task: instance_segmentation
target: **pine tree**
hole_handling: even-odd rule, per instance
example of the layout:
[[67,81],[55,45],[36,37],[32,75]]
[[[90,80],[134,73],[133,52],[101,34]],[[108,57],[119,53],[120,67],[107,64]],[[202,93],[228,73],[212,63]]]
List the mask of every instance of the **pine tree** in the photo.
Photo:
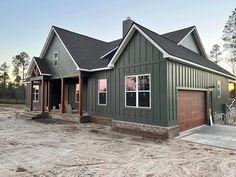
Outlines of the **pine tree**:
[[227,50],[229,55],[228,60],[231,65],[233,73],[235,74],[236,70],[236,8],[232,11],[232,15],[230,15],[227,21],[223,31],[223,36],[222,38],[224,42],[223,46],[226,52]]
[[221,59],[219,56],[221,55],[220,48],[220,46],[216,44],[214,45],[213,46],[210,52],[210,57],[214,63],[215,62],[217,65]]
[[10,78],[9,77],[8,70],[9,72],[9,66],[5,61],[2,65],[1,63],[0,70],[0,74],[1,84],[3,88],[6,88],[7,86],[7,82]]
[[21,53],[13,57],[13,59],[12,63],[14,67],[13,75],[14,74],[17,78],[16,72],[18,75],[21,67],[22,73],[22,78],[21,78],[24,82],[25,76],[25,71],[27,68],[28,67],[30,58],[28,54],[24,52],[21,52]]

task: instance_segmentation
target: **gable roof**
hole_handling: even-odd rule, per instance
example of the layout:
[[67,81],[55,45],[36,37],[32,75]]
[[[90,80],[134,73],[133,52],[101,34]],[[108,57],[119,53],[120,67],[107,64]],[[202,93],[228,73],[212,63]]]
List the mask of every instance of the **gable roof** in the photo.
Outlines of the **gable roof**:
[[[80,34],[73,32],[54,26],[53,25],[52,29],[58,37],[68,52],[72,59],[75,64],[79,70],[91,70],[93,69],[106,67],[110,60],[106,60],[100,59],[100,57],[112,50],[118,47],[120,42],[121,42],[121,39],[115,40],[116,41],[107,42],[90,37]],[[46,52],[42,52],[41,58],[43,58],[45,53]],[[43,49],[47,51],[47,48]]]
[[195,29],[195,26],[191,26],[191,27],[186,28],[170,32],[163,34],[161,35],[164,37],[165,37],[174,42],[177,44],[186,36],[194,29]]
[[177,44],[173,41],[146,28],[136,23],[134,23],[130,30],[127,34],[125,38],[122,42],[116,53],[112,59],[109,64],[110,66],[114,66],[114,64],[118,58],[128,41],[134,33],[134,31],[138,30],[145,37],[156,47],[163,53],[165,59],[166,58],[187,64],[196,66],[206,70],[209,70],[216,73],[227,76],[228,77],[235,78],[235,76],[221,67],[216,64],[203,56],[196,53],[182,46]]
[[133,24],[124,38],[108,42],[96,39],[80,34],[76,33],[54,26],[53,26],[51,30],[48,38],[43,50],[41,53],[40,58],[43,58],[45,54],[53,35],[57,35],[60,40],[69,54],[71,58],[77,67],[78,70],[83,71],[87,71],[89,72],[110,69],[114,68],[114,64],[130,39],[134,33],[137,29],[143,35],[156,47],[163,53],[164,58],[166,58],[191,65],[199,67],[203,69],[233,78],[236,77],[221,67],[212,62],[204,56],[196,53],[178,44],[192,32],[195,31],[195,35],[198,35],[197,31],[195,26],[160,35],[144,27],[139,24],[134,22]]
[[32,66],[36,66],[40,74],[40,75],[45,76],[50,76],[51,74],[49,69],[45,63],[44,60],[41,59],[37,57],[33,57],[33,59],[32,59],[26,75],[27,75],[28,78],[30,74],[32,74],[34,67]]

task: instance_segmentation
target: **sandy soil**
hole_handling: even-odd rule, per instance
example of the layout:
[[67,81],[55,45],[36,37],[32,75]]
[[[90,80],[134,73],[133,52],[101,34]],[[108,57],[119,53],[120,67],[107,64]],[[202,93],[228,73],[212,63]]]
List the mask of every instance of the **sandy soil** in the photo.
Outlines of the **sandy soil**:
[[53,176],[66,177],[80,176],[85,177],[96,176],[133,177],[137,176],[152,177],[156,176],[163,177],[171,176],[178,177],[193,176],[200,177],[202,176],[211,177],[232,177],[236,176],[236,152],[197,144],[193,144],[179,140],[172,140],[164,142],[156,140],[149,140],[139,137],[122,134],[112,131],[109,127],[93,124],[78,124],[52,120],[40,120],[36,121],[19,119],[15,118],[16,111],[22,110],[20,106],[4,106],[0,105],[0,177],[14,176],[25,177],[31,176],[38,177],[49,177]]

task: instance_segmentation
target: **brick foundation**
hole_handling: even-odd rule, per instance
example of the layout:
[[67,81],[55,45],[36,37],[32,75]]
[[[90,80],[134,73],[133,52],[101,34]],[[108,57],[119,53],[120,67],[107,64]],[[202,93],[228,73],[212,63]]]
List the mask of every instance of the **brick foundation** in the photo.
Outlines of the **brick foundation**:
[[152,125],[148,125],[144,124],[127,122],[114,120],[112,122],[112,129],[113,129],[120,132],[137,135],[150,138],[165,139],[170,139],[175,137],[179,135],[179,126],[165,127],[158,126]]
[[90,122],[94,123],[108,126],[112,126],[112,119],[111,118],[97,117],[92,116],[89,118]]

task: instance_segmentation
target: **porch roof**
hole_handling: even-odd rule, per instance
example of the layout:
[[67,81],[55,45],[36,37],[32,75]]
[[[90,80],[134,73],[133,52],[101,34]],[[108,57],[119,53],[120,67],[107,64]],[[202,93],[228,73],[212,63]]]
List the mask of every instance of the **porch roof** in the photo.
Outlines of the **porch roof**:
[[27,72],[27,78],[31,78],[35,68],[36,67],[38,71],[40,76],[51,76],[50,70],[49,69],[47,65],[43,60],[44,59],[41,59],[37,57],[33,57],[33,58],[30,64],[29,68]]
[[34,59],[38,68],[39,69],[41,73],[39,74],[44,75],[51,75],[49,68],[47,66],[43,60],[44,59],[37,58],[39,57],[34,57]]

